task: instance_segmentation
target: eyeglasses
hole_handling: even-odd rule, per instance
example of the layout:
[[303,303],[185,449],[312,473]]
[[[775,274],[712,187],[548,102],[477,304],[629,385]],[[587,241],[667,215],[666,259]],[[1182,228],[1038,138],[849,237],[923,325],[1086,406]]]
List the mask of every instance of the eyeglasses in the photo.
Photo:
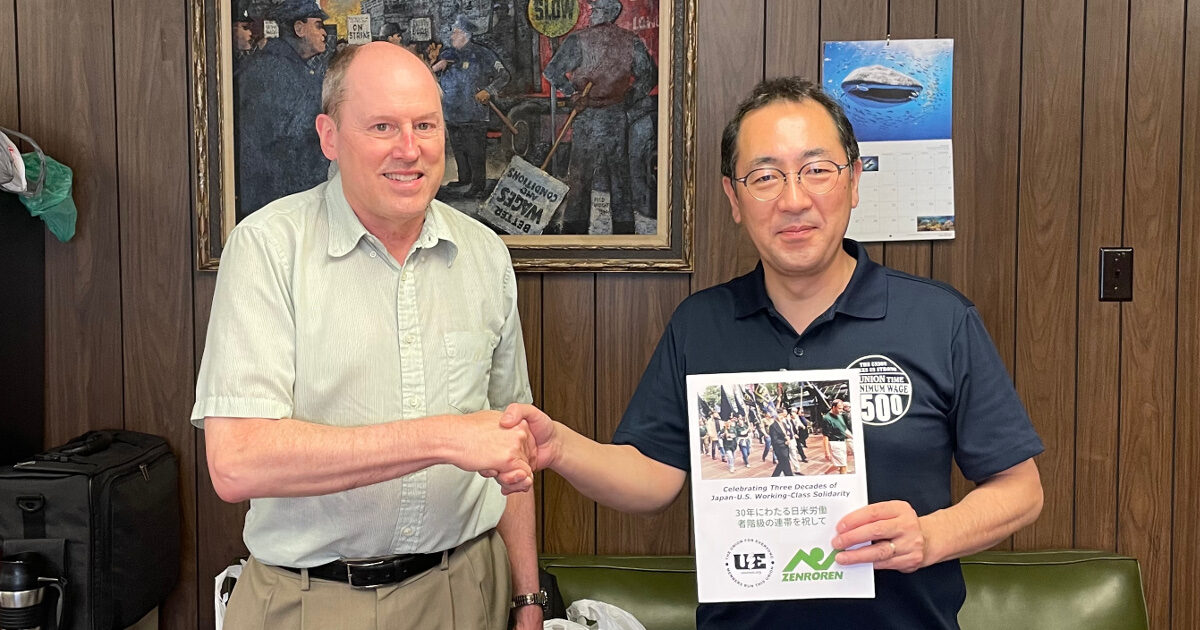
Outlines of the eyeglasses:
[[[840,165],[830,160],[820,160],[806,163],[796,174],[799,183],[809,194],[822,195],[832,190],[839,178],[842,171],[850,166],[850,162]],[[765,167],[752,170],[746,176],[732,180],[744,184],[751,195],[759,201],[770,201],[776,199],[782,192],[789,174],[777,168]]]

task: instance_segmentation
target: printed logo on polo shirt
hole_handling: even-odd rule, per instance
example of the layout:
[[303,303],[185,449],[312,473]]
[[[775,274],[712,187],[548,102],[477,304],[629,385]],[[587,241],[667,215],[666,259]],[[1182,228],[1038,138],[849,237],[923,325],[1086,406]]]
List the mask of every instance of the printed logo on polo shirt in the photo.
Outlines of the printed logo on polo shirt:
[[861,387],[860,408],[860,416],[863,423],[878,426],[886,425],[896,422],[905,416],[910,408],[912,400],[912,383],[910,377],[895,361],[883,355],[867,355],[852,362],[847,368],[859,370]]
[[773,555],[768,547],[760,541],[753,539],[742,539],[733,544],[726,554],[725,562],[728,575],[736,583],[744,587],[755,587],[764,583],[771,577],[775,565]]

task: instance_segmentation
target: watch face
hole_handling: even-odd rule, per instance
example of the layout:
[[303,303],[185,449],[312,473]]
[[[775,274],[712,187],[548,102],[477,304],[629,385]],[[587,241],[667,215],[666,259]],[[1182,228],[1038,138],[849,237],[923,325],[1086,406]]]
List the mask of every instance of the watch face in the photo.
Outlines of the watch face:
[[537,593],[524,594],[513,596],[513,606],[516,607],[531,605],[538,605],[544,607],[548,602],[548,596],[543,590]]

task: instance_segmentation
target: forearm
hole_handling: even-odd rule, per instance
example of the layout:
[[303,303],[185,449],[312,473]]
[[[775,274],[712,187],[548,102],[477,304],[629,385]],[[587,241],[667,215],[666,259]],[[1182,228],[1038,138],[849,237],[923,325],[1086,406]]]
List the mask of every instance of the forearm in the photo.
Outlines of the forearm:
[[497,526],[497,530],[507,547],[511,569],[514,594],[529,593],[536,592],[539,588],[536,541],[535,506],[532,492],[521,492],[508,496],[505,509]]
[[205,426],[207,457],[213,484],[219,496],[230,502],[263,497],[317,496],[381,482],[448,461],[451,445],[444,427],[451,420],[445,416],[356,427],[337,427],[290,419],[230,418],[207,418]]
[[989,548],[1021,528],[1033,522],[1041,511],[1043,500],[1042,488],[1036,464],[1031,458],[985,481],[969,493],[959,503],[919,518],[920,526],[925,538],[925,556],[923,566],[960,557]]
[[557,433],[561,442],[560,456],[552,469],[563,477],[581,493],[602,504],[623,512],[652,513],[665,509],[674,499],[682,488],[686,475],[683,471],[649,458],[632,446],[626,445],[601,444],[583,436],[559,423]]
[[[540,582],[538,573],[534,498],[532,492],[520,492],[508,496],[506,507],[496,528],[507,548],[512,580],[512,595],[534,593],[540,591]],[[536,606],[525,606],[514,610],[514,618],[522,628],[540,628],[542,624],[542,610]]]

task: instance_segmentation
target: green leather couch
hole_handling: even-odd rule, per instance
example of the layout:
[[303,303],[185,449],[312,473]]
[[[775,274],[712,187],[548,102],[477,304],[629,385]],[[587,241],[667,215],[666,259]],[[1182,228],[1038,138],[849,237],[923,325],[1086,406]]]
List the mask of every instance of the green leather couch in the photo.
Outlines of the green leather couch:
[[[992,630],[1009,628],[1027,630],[1147,630],[1149,625],[1137,560],[1105,552],[1068,550],[1064,551],[985,552],[961,559],[968,595],[959,618],[962,630]],[[695,630],[696,593],[693,558],[681,556],[555,556],[541,558],[541,565],[556,577],[565,604],[584,598],[611,603],[630,612],[649,630]]]

